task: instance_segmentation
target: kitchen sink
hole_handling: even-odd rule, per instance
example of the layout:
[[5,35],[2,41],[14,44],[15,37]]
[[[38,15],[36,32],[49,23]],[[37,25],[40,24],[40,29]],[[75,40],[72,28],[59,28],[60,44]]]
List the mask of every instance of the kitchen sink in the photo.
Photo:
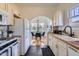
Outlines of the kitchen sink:
[[75,36],[71,37],[70,36],[63,34],[65,35],[60,35],[60,38],[61,36],[64,40],[69,41],[79,41],[79,39],[74,37]]

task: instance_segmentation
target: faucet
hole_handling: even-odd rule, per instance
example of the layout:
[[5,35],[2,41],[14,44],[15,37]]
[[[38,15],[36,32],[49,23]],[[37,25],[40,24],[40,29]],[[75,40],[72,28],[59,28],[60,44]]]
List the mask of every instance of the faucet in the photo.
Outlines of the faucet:
[[64,32],[66,33],[66,28],[69,27],[70,28],[70,32],[69,36],[72,36],[70,37],[74,36],[74,33],[72,33],[72,27],[70,26],[66,26],[63,31]]

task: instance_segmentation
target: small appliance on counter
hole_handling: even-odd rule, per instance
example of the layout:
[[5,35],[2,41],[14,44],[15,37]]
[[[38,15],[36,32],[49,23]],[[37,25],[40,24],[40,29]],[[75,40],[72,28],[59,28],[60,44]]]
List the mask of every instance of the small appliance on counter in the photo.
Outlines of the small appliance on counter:
[[7,37],[12,37],[13,35],[13,31],[8,31],[7,34],[8,34]]
[[0,38],[3,37],[3,32],[4,31],[0,30]]
[[61,26],[53,26],[53,33],[58,34],[62,34],[63,30],[62,32],[62,28],[59,27]]
[[7,31],[6,31],[4,32],[3,33],[3,37],[7,37]]

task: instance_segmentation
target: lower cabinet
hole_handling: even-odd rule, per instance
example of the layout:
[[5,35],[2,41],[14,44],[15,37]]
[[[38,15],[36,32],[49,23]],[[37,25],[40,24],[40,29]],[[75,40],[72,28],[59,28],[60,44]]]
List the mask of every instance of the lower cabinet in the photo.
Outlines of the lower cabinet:
[[53,36],[52,35],[52,39],[50,36],[49,41],[49,45],[55,56],[67,56],[67,44],[64,42]]
[[53,37],[52,42],[52,50],[56,57],[58,54],[58,48],[57,43],[57,39]]
[[19,51],[18,46],[19,46],[17,42],[12,46],[12,56],[19,56]]
[[68,56],[79,56],[79,50],[77,50],[77,49],[73,47],[68,45]]
[[57,53],[58,49],[57,44],[57,39],[51,35],[48,35],[48,44],[56,57],[58,55],[58,51]]
[[48,44],[52,50],[52,36],[50,35],[48,35],[48,40],[49,38],[48,43]]
[[62,42],[63,41],[58,41],[58,56],[67,56],[67,47],[66,43]]
[[72,46],[66,43],[58,38],[54,36],[50,36],[52,37],[49,36],[49,44],[50,47],[55,56],[79,56],[79,50]]

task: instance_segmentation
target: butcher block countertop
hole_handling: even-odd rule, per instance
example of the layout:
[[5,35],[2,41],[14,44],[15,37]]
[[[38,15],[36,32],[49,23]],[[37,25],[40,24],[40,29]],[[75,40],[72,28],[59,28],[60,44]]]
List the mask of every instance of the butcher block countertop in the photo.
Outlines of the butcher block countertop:
[[52,36],[68,44],[72,46],[77,49],[79,49],[79,39],[78,38],[74,38],[64,35],[57,34],[51,33],[50,33]]
[[79,41],[68,41],[70,42],[66,42],[69,44],[79,50]]

